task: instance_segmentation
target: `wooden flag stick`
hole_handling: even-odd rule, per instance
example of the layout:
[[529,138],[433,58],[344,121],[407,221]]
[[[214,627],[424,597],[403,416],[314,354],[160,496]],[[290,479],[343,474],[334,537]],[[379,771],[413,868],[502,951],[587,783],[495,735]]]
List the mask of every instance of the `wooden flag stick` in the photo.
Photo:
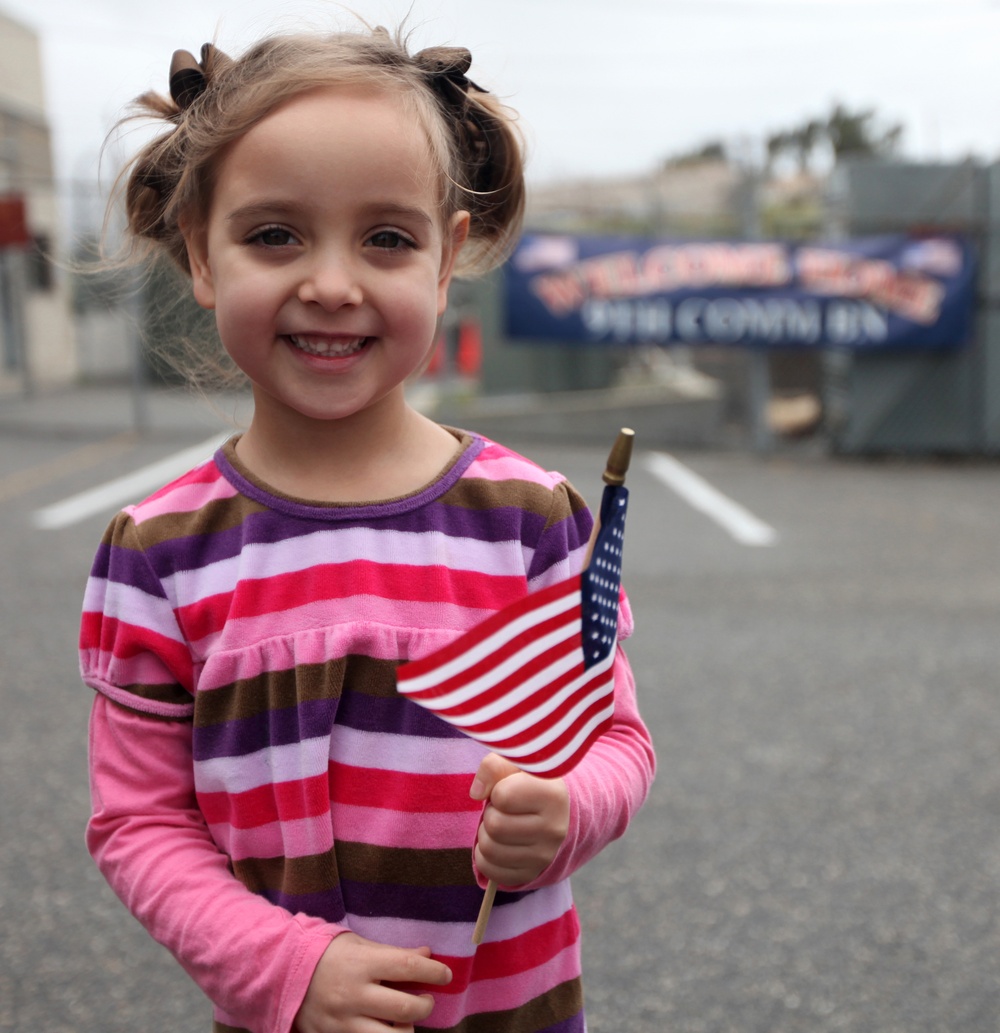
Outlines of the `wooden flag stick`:
[[[631,460],[634,440],[634,430],[622,427],[609,455],[602,479],[608,486],[623,486]],[[486,888],[472,936],[472,943],[477,946],[482,942],[497,890],[497,883],[491,879]],[[583,570],[589,566],[600,527],[600,510],[598,510],[586,551]]]

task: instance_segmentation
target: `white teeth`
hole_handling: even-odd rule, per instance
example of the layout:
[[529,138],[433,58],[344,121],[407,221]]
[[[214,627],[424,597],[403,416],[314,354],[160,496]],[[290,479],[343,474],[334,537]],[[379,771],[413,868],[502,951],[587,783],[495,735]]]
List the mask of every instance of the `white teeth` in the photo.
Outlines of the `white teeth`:
[[290,335],[289,339],[295,347],[312,355],[328,358],[349,356],[361,350],[367,340],[366,336],[350,340],[343,340],[335,341],[327,338],[313,337],[302,337]]

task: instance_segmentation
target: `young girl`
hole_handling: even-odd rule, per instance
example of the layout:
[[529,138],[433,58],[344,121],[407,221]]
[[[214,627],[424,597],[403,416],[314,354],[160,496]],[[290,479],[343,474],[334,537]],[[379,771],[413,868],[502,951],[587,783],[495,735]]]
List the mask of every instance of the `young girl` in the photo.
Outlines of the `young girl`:
[[[625,829],[649,789],[654,759],[624,654],[617,655],[615,723],[564,780],[526,775],[395,692],[396,665],[430,653],[517,597],[570,576],[582,563],[592,517],[566,480],[475,434],[438,426],[406,405],[403,383],[428,359],[454,271],[479,272],[501,261],[519,227],[524,184],[517,138],[505,109],[467,78],[468,52],[444,48],[409,55],[402,42],[375,32],[269,39],[234,61],[207,45],[200,60],[175,54],[169,99],[148,95],[140,101],[172,126],[139,154],[127,182],[127,212],[132,235],[166,252],[190,276],[196,301],[214,311],[223,347],[251,382],[255,406],[250,427],[198,468],[117,516],[102,541],[87,590],[81,636],[82,677],[97,691],[91,723],[91,853],[126,906],[175,956],[215,1005],[215,1029],[311,1033],[413,1029],[582,1033],[579,931],[567,877]],[[492,878],[501,886],[483,945],[470,943],[484,885]],[[621,635],[632,625],[623,604]]]

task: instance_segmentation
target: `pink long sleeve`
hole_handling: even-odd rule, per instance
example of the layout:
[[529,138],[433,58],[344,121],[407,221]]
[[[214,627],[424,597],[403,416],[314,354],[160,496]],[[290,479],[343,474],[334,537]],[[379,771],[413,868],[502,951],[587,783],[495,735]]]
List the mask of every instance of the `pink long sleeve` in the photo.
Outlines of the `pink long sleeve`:
[[262,1033],[289,1033],[318,960],[341,927],[303,915],[293,915],[245,889],[231,873],[226,858],[215,845],[196,803],[192,772],[190,723],[153,720],[126,710],[98,694],[93,707],[90,728],[90,770],[93,813],[87,829],[87,846],[111,887],[156,940],[165,945],[216,1006],[223,1021]]
[[534,882],[516,888],[526,890],[553,884],[568,877],[594,857],[611,842],[623,835],[633,817],[647,797],[655,772],[655,757],[651,737],[638,712],[634,676],[624,652],[619,648],[615,663],[615,715],[611,729],[594,742],[581,762],[564,777],[570,797],[570,823],[568,833],[555,859]]

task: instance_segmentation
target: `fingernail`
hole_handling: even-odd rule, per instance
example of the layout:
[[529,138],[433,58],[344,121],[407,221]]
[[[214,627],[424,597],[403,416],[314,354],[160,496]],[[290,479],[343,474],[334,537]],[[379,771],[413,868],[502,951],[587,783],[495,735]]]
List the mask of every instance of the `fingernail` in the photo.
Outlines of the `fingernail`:
[[481,800],[485,798],[486,792],[486,784],[476,775],[471,786],[469,794],[472,799]]

